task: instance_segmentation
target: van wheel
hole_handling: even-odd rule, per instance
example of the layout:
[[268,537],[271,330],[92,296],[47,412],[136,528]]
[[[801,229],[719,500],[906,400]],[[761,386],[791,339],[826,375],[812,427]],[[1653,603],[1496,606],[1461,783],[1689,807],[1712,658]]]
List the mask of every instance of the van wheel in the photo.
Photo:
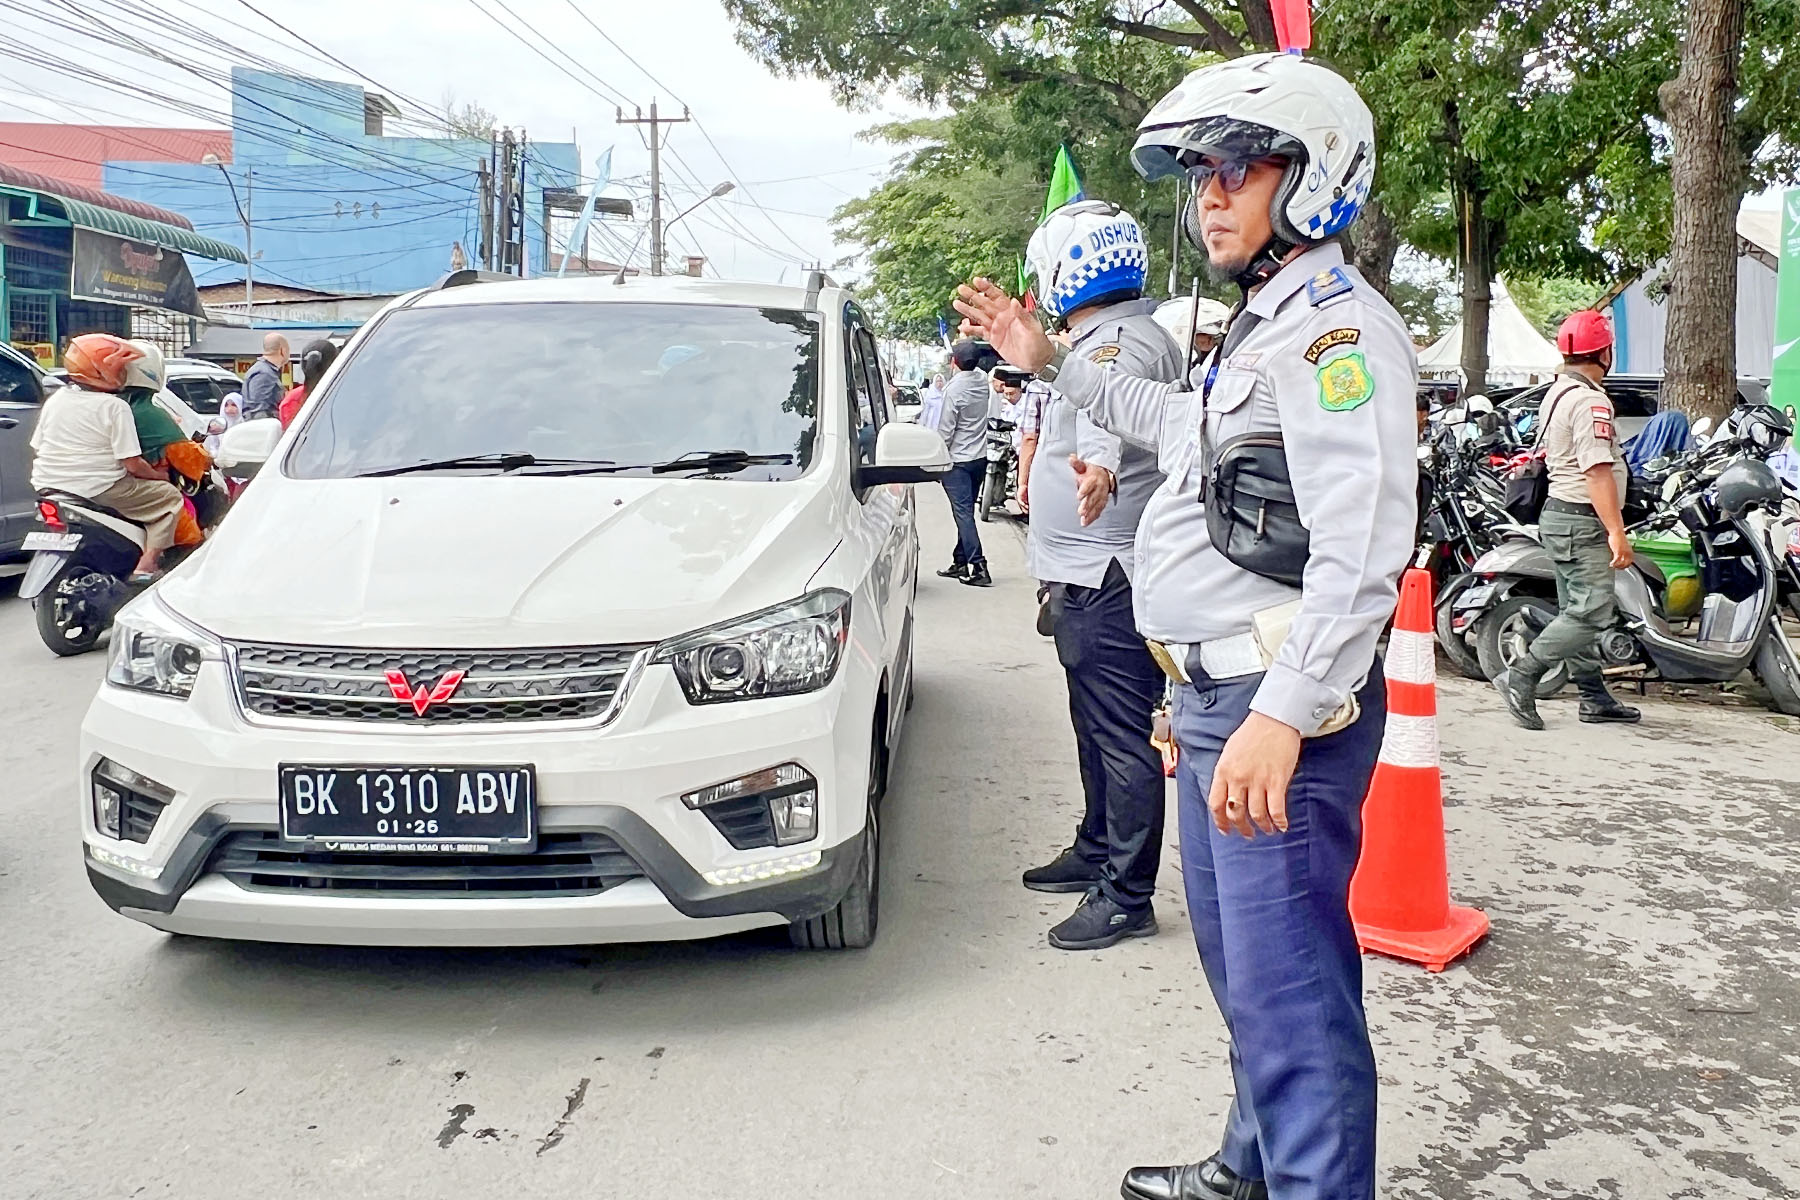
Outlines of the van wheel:
[[32,600],[37,630],[45,646],[58,656],[74,656],[92,650],[107,627],[90,603],[74,595],[75,585],[93,573],[79,563],[71,562],[62,567],[41,593]]
[[883,777],[884,746],[878,729],[872,740],[865,823],[856,873],[850,888],[835,907],[822,915],[792,923],[789,928],[791,942],[796,948],[816,950],[862,949],[872,944],[877,932],[879,901],[879,836],[878,807]]

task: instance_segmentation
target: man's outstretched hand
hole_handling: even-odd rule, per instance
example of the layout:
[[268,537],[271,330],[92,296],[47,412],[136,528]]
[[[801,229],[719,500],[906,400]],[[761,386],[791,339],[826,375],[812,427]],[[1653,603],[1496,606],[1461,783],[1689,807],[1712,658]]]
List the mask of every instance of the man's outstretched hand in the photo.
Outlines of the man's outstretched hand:
[[972,283],[959,286],[953,305],[965,318],[961,331],[968,336],[983,338],[1009,363],[1025,371],[1037,372],[1050,362],[1053,354],[1052,344],[1040,325],[1020,304],[987,278],[977,278]]

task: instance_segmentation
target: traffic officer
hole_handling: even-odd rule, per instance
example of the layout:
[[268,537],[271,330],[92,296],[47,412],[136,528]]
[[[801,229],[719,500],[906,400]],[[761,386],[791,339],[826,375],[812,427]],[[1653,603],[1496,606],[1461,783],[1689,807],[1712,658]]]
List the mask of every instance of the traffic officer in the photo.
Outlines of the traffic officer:
[[987,466],[986,441],[988,419],[995,406],[988,374],[982,367],[983,347],[971,340],[963,340],[952,346],[951,357],[956,371],[946,386],[937,428],[946,443],[952,460],[951,470],[942,478],[959,535],[951,565],[936,574],[975,586],[991,586],[991,577],[980,540],[974,507]]
[[[1038,891],[1086,893],[1075,911],[1049,932],[1050,945],[1064,950],[1093,950],[1157,932],[1152,900],[1161,854],[1166,801],[1160,754],[1151,744],[1153,712],[1163,693],[1164,677],[1135,627],[1132,591],[1132,546],[1144,507],[1162,481],[1155,452],[1098,428],[1087,415],[1059,396],[1045,410],[1028,489],[1035,503],[1026,545],[1030,573],[1047,586],[1051,629],[1066,676],[1085,806],[1073,843],[1048,864],[1024,872],[1024,886]],[[1154,305],[1142,298],[1148,262],[1142,230],[1131,215],[1104,201],[1084,200],[1057,209],[1042,222],[1029,243],[1026,256],[1040,306],[1055,328],[1068,333],[1071,351],[1106,370],[1167,382],[1181,378],[1186,364],[1178,347],[1150,315]]]
[[1545,727],[1535,705],[1537,682],[1558,663],[1566,662],[1580,692],[1579,720],[1590,723],[1639,721],[1640,710],[1620,703],[1605,687],[1598,650],[1598,638],[1616,619],[1614,572],[1630,566],[1634,558],[1621,513],[1629,475],[1618,437],[1613,405],[1601,385],[1613,365],[1614,339],[1610,323],[1602,313],[1588,309],[1571,314],[1560,327],[1557,342],[1565,361],[1561,375],[1542,401],[1538,443],[1548,475],[1548,495],[1538,524],[1540,539],[1554,564],[1560,611],[1510,668],[1493,681],[1518,725],[1538,731]]
[[[1139,1200],[1272,1196],[1277,1200],[1370,1200],[1374,1194],[1377,1079],[1362,1003],[1360,955],[1346,900],[1360,845],[1360,810],[1383,737],[1385,689],[1375,649],[1413,545],[1416,358],[1406,324],[1346,260],[1337,238],[1360,214],[1372,183],[1375,151],[1372,115],[1349,83],[1326,67],[1295,55],[1262,53],[1199,69],[1162,100],[1143,121],[1132,159],[1149,179],[1186,171],[1196,188],[1182,221],[1186,234],[1246,296],[1195,392],[1131,377],[1054,346],[1027,312],[986,279],[959,289],[957,307],[1011,362],[1036,369],[1104,428],[1158,446],[1167,480],[1148,504],[1136,540],[1136,618],[1175,686],[1180,842],[1188,902],[1203,966],[1230,1035],[1235,1091],[1219,1153],[1197,1164],[1129,1170],[1121,1192]],[[1284,511],[1277,489],[1238,488],[1223,466],[1252,461],[1290,479],[1294,503]]]

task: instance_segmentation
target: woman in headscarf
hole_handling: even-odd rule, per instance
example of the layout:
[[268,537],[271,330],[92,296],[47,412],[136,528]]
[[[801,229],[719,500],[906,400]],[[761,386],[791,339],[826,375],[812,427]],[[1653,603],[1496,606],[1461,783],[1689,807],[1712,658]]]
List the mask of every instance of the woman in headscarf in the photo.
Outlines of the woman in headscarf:
[[141,352],[126,368],[124,384],[119,394],[131,411],[142,457],[151,465],[168,469],[171,479],[184,493],[184,508],[177,522],[174,546],[196,546],[204,537],[192,497],[213,463],[208,452],[188,438],[172,416],[156,402],[155,397],[167,381],[164,359],[160,349],[148,341],[134,340],[128,343]]
[[242,395],[238,392],[230,392],[222,399],[219,414],[209,422],[205,446],[209,453],[216,455],[219,448],[219,438],[225,431],[242,421]]

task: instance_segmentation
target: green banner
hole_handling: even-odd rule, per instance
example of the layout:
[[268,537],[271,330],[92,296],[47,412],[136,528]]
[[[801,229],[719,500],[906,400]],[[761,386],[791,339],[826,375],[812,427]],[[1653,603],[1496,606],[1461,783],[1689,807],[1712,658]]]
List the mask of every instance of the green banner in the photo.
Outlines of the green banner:
[[[1771,393],[1772,402],[1789,413],[1791,418],[1800,418],[1800,187],[1786,190],[1782,206],[1780,257],[1774,341]],[[1800,447],[1800,419],[1796,419],[1796,445]]]

